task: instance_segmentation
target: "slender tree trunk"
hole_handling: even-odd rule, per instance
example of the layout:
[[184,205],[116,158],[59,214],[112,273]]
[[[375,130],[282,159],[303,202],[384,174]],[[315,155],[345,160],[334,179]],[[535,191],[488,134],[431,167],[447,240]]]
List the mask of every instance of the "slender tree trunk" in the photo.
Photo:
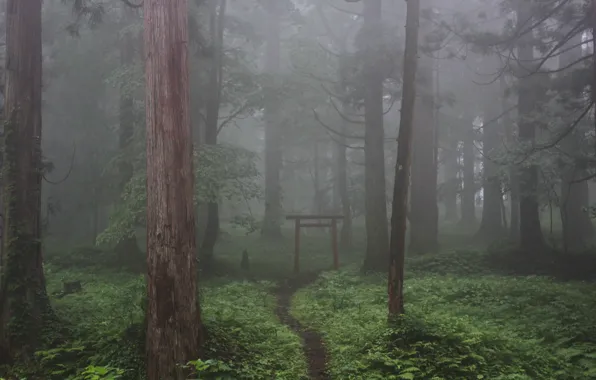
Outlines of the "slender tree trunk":
[[418,29],[420,5],[418,0],[407,0],[406,43],[404,58],[404,76],[402,103],[398,141],[398,147],[393,196],[391,224],[390,257],[388,283],[388,301],[389,321],[395,321],[396,317],[404,313],[403,283],[404,279],[405,243],[408,206],[408,191],[410,184],[411,149],[413,138],[414,111],[416,100],[416,73],[417,69]]
[[[540,223],[538,193],[538,171],[536,165],[532,164],[519,169],[520,209],[520,242],[522,251],[531,254],[539,253],[545,246],[544,238]],[[531,116],[536,106],[536,100],[532,90],[533,78],[525,73],[521,73],[522,75],[519,81],[518,111],[519,115],[519,137],[522,143],[525,143],[526,149],[531,149],[535,141],[535,126]],[[532,17],[530,3],[519,0],[518,9],[518,28],[523,28]],[[532,62],[534,54],[532,44],[527,42],[527,37],[521,39],[518,54],[520,62]]]
[[[365,216],[367,239],[366,257],[362,269],[366,271],[387,271],[388,244],[389,242],[387,218],[384,145],[383,108],[383,71],[378,67],[379,62],[371,60],[366,64],[365,107]],[[365,0],[363,14],[363,32],[367,37],[367,57],[380,57],[379,44],[382,38],[381,22],[382,4],[381,0]]]
[[[130,151],[133,140],[134,130],[134,99],[128,83],[122,83],[120,89],[119,116],[119,150],[122,157],[119,163],[119,190],[122,195],[126,186],[133,176],[133,166],[127,155]],[[120,46],[120,51],[121,65],[125,67],[133,65],[135,56],[137,52],[138,41],[131,31],[127,31],[123,37]],[[140,257],[144,254],[139,247],[137,242],[136,233],[131,236],[127,236],[118,242],[114,248],[115,252],[124,256],[136,256]],[[129,23],[133,18],[135,11],[125,8],[125,15],[124,19]]]
[[[205,144],[213,146],[217,145],[217,139],[219,123],[219,114],[221,103],[222,75],[223,45],[224,20],[226,8],[226,0],[212,0],[211,4],[210,21],[210,33],[212,37],[213,45],[213,56],[211,61],[209,89],[206,106]],[[207,272],[211,271],[214,258],[214,250],[220,231],[219,205],[217,201],[212,201],[207,206],[207,217],[206,224],[201,246],[201,268]]]
[[[278,102],[277,95],[270,90],[266,96],[265,117],[265,210],[261,233],[264,238],[276,238],[281,237],[282,199],[280,177],[283,157],[282,150],[282,135],[281,126],[278,122]],[[272,75],[280,74],[280,15],[281,9],[278,1],[268,0],[267,7],[269,15],[266,42],[265,70],[267,74]]]
[[313,208],[313,213],[321,213],[322,211],[321,189],[320,186],[320,164],[319,149],[318,142],[314,141],[314,148],[313,167],[314,171],[313,182],[314,191]]
[[483,141],[483,186],[484,192],[482,217],[479,230],[476,235],[477,240],[490,241],[500,238],[504,233],[502,212],[502,188],[497,165],[494,161],[496,159],[499,143],[502,139],[500,131],[501,123],[495,122],[490,122],[494,118],[491,106],[487,106],[484,115],[484,123],[489,122],[491,123],[483,125],[482,133]]
[[433,79],[433,63],[431,59],[424,56],[420,58],[418,73],[418,100],[415,107],[413,149],[411,182],[412,190],[410,197],[411,210],[409,215],[410,225],[410,252],[417,253],[426,253],[438,251],[438,218],[436,165],[435,153],[436,127],[434,118],[435,114],[435,105]]
[[0,309],[0,358],[8,362],[16,359],[25,360],[32,359],[35,350],[40,348],[43,329],[50,320],[52,313],[46,291],[42,261],[41,238],[41,201],[42,163],[41,142],[42,126],[41,103],[42,79],[41,0],[8,0],[7,5],[5,114],[3,173],[4,183],[4,209],[6,213],[4,221],[4,247],[1,258]]
[[475,200],[476,193],[475,172],[475,144],[474,146],[475,136],[474,127],[472,123],[468,123],[464,136],[463,145],[463,187],[461,199],[461,224],[466,227],[470,227],[475,225],[477,221],[476,217]]
[[[340,246],[345,249],[348,249],[352,247],[352,217],[351,204],[348,189],[347,176],[347,165],[346,148],[347,142],[345,137],[340,136],[336,145],[338,154],[337,156],[338,178],[338,183],[342,209],[342,213],[344,217],[340,235]],[[342,135],[345,135],[346,131],[346,123],[344,122],[341,129]],[[345,105],[342,110],[346,109]]]
[[[589,239],[593,237],[594,231],[588,210],[590,205],[589,198],[588,182],[580,180],[588,175],[572,158],[572,162],[565,165],[561,168],[561,185],[560,208],[565,250],[575,251],[585,249]],[[559,66],[564,69],[582,57],[581,36],[579,32],[567,42],[567,49],[559,56]],[[572,157],[581,150],[582,131],[574,131],[561,141],[561,148]],[[567,74],[563,71],[562,75]]]
[[[509,238],[513,241],[519,241],[519,181],[516,165],[510,165],[508,171],[510,199],[510,213]],[[508,112],[503,117],[505,139],[508,145],[514,144],[515,140],[512,120]],[[502,101],[502,109],[507,110],[511,107],[506,97],[507,85],[505,76],[501,76],[500,81]]]
[[144,25],[146,64],[147,188],[147,294],[148,298],[146,343],[148,380],[186,380],[188,373],[178,366],[199,357],[201,320],[197,291],[195,220],[193,205],[193,170],[192,137],[189,113],[188,20],[187,0],[144,0]]
[[457,198],[458,190],[460,186],[458,176],[459,169],[458,158],[459,154],[458,147],[458,140],[452,136],[450,138],[450,145],[448,149],[444,150],[445,179],[444,186],[443,196],[445,208],[445,221],[450,222],[456,221],[458,217],[457,206]]

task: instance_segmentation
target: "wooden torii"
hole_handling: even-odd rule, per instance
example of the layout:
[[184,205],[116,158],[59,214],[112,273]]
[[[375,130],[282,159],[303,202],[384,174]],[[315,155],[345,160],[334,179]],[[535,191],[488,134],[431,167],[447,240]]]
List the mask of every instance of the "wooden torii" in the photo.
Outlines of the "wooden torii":
[[[331,227],[332,249],[334,270],[339,269],[339,257],[337,237],[337,221],[345,218],[341,215],[303,215],[293,214],[286,216],[286,220],[293,220],[295,224],[295,238],[294,261],[294,272],[299,274],[300,268],[300,229],[303,227],[307,228],[310,227]],[[311,222],[302,223],[303,220]],[[323,220],[326,222],[321,222]]]

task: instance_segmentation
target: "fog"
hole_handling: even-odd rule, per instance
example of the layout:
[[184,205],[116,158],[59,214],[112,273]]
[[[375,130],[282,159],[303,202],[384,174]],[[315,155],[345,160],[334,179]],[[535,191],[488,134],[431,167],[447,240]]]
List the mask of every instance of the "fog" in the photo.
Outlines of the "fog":
[[38,379],[584,379],[596,378],[594,203],[596,199],[595,54],[593,40],[596,3],[590,0],[109,0],[0,0],[0,49],[4,63],[0,91],[2,107],[2,253],[0,263],[0,377]]

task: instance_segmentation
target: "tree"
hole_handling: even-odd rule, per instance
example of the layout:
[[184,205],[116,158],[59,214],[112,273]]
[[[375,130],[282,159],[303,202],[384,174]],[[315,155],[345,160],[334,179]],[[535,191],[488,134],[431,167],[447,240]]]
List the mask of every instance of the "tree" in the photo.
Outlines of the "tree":
[[382,65],[383,38],[382,19],[382,0],[363,0],[363,23],[361,35],[364,40],[362,44],[365,59],[364,68],[365,150],[365,214],[367,245],[363,270],[386,271],[389,237],[388,235],[386,193],[384,144],[383,107],[383,83],[385,75]]
[[[538,170],[536,164],[529,162],[519,171],[520,203],[520,243],[522,251],[529,253],[539,252],[544,246],[544,239],[540,223],[538,195]],[[529,147],[535,143],[536,129],[532,114],[537,108],[536,92],[532,87],[536,78],[529,75],[533,70],[520,64],[518,91],[519,139]],[[518,40],[518,56],[520,62],[532,62],[534,58],[532,39],[531,34],[527,33]],[[531,5],[522,0],[517,1],[517,29],[522,30],[533,18]]]
[[[127,184],[131,179],[134,173],[134,168],[132,162],[127,159],[128,154],[132,148],[134,132],[135,118],[135,109],[133,93],[128,83],[122,82],[120,86],[119,117],[119,127],[118,146],[121,158],[119,164],[119,193],[123,194]],[[137,49],[139,39],[128,26],[128,30],[124,30],[119,49],[120,55],[121,65],[128,68],[133,67],[136,53],[140,56]],[[143,252],[139,248],[136,235],[133,230],[133,234],[125,237],[117,243],[114,249],[117,253],[123,255],[142,256]],[[123,20],[127,23],[135,19],[133,16],[138,15],[136,11],[125,7],[123,10]]]
[[[479,229],[476,234],[476,238],[482,241],[491,241],[499,238],[504,235],[502,212],[502,185],[499,173],[499,167],[497,163],[497,154],[503,140],[502,131],[502,122],[497,119],[499,113],[507,111],[501,109],[501,104],[493,102],[495,96],[503,96],[505,95],[490,91],[494,87],[499,87],[490,85],[485,85],[485,102],[482,119],[482,145],[483,175],[482,179],[483,183],[483,200],[482,217]],[[484,67],[491,68],[495,65],[495,57],[484,57]],[[498,69],[492,69],[491,73]]]
[[[224,19],[226,8],[226,0],[212,0],[210,7],[210,32],[212,43],[212,54],[211,65],[209,75],[209,92],[206,103],[205,143],[209,145],[216,145],[219,126],[219,118],[221,101],[223,61],[224,26]],[[219,205],[217,201],[212,201],[207,206],[207,218],[204,235],[201,246],[203,266],[206,270],[210,270],[213,259],[214,249],[220,231],[219,212]]]
[[147,263],[148,267],[147,286],[148,301],[147,314],[147,374],[149,380],[174,379],[186,379],[185,371],[178,366],[199,357],[201,320],[200,308],[197,298],[195,218],[193,204],[192,138],[189,112],[188,21],[187,2],[183,0],[144,0],[144,29],[146,62],[145,73],[146,88],[147,200]]
[[6,30],[6,58],[5,116],[3,171],[4,185],[4,248],[2,252],[2,261],[0,291],[0,357],[9,360],[19,359],[24,360],[30,359],[41,343],[43,329],[51,319],[52,313],[46,291],[42,262],[41,239],[41,201],[42,163],[41,142],[42,124],[41,105],[42,77],[42,41],[41,20],[42,0],[8,0],[6,10],[7,17]]
[[[412,166],[412,193],[410,197],[411,208],[410,213],[410,252],[423,253],[435,252],[438,248],[438,217],[437,194],[437,173],[435,156],[436,136],[436,114],[435,110],[437,102],[434,85],[433,58],[428,54],[431,49],[427,48],[420,59],[418,71],[418,95],[420,99],[416,103]],[[432,20],[425,20],[422,31],[423,37],[431,37],[431,30]]]
[[410,185],[411,149],[413,138],[414,112],[416,100],[416,82],[418,39],[418,28],[420,8],[419,0],[407,0],[406,43],[404,56],[402,108],[400,118],[400,124],[398,140],[398,153],[395,172],[391,222],[391,234],[389,256],[388,296],[389,320],[393,319],[404,312],[403,290],[406,230],[408,203],[408,190]]
[[[278,124],[276,95],[270,88],[268,99],[266,99],[265,116],[265,211],[261,232],[264,237],[274,238],[281,236],[281,219],[282,215],[280,174],[282,163],[282,136],[281,125]],[[267,10],[269,14],[266,41],[265,68],[267,74],[274,76],[280,72],[280,31],[281,5],[279,1],[273,0],[267,0]]]
[[465,125],[463,135],[463,188],[461,198],[461,224],[466,227],[469,227],[475,225],[477,220],[476,216],[475,201],[476,192],[475,173],[475,163],[476,159],[475,155],[474,146],[475,136],[474,125],[472,121],[464,120]]
[[[588,241],[594,234],[592,222],[587,211],[590,205],[589,199],[588,183],[585,179],[588,173],[582,167],[581,160],[577,156],[582,150],[582,141],[585,137],[585,130],[577,128],[561,141],[561,148],[565,154],[561,159],[563,163],[561,170],[560,208],[563,233],[563,246],[565,251],[572,250],[584,249]],[[568,47],[559,58],[559,67],[564,68],[582,58],[582,36],[577,33],[564,45]],[[561,74],[564,87],[562,92],[571,95],[574,82],[574,71]],[[577,106],[574,96],[567,96],[571,101],[562,103],[567,110]],[[565,27],[565,32],[570,33],[570,27]]]

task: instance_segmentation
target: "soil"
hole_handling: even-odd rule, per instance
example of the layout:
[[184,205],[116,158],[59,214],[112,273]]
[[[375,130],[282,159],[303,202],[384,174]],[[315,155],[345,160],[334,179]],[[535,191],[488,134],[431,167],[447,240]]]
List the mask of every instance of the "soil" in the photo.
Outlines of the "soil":
[[302,338],[304,351],[308,362],[308,372],[310,380],[329,380],[330,376],[328,375],[326,366],[328,355],[322,339],[321,334],[314,330],[304,327],[300,322],[290,315],[290,307],[291,299],[294,293],[301,288],[308,285],[316,280],[318,273],[308,273],[301,276],[283,281],[278,287],[276,291],[277,304],[276,313],[280,320],[298,334]]

